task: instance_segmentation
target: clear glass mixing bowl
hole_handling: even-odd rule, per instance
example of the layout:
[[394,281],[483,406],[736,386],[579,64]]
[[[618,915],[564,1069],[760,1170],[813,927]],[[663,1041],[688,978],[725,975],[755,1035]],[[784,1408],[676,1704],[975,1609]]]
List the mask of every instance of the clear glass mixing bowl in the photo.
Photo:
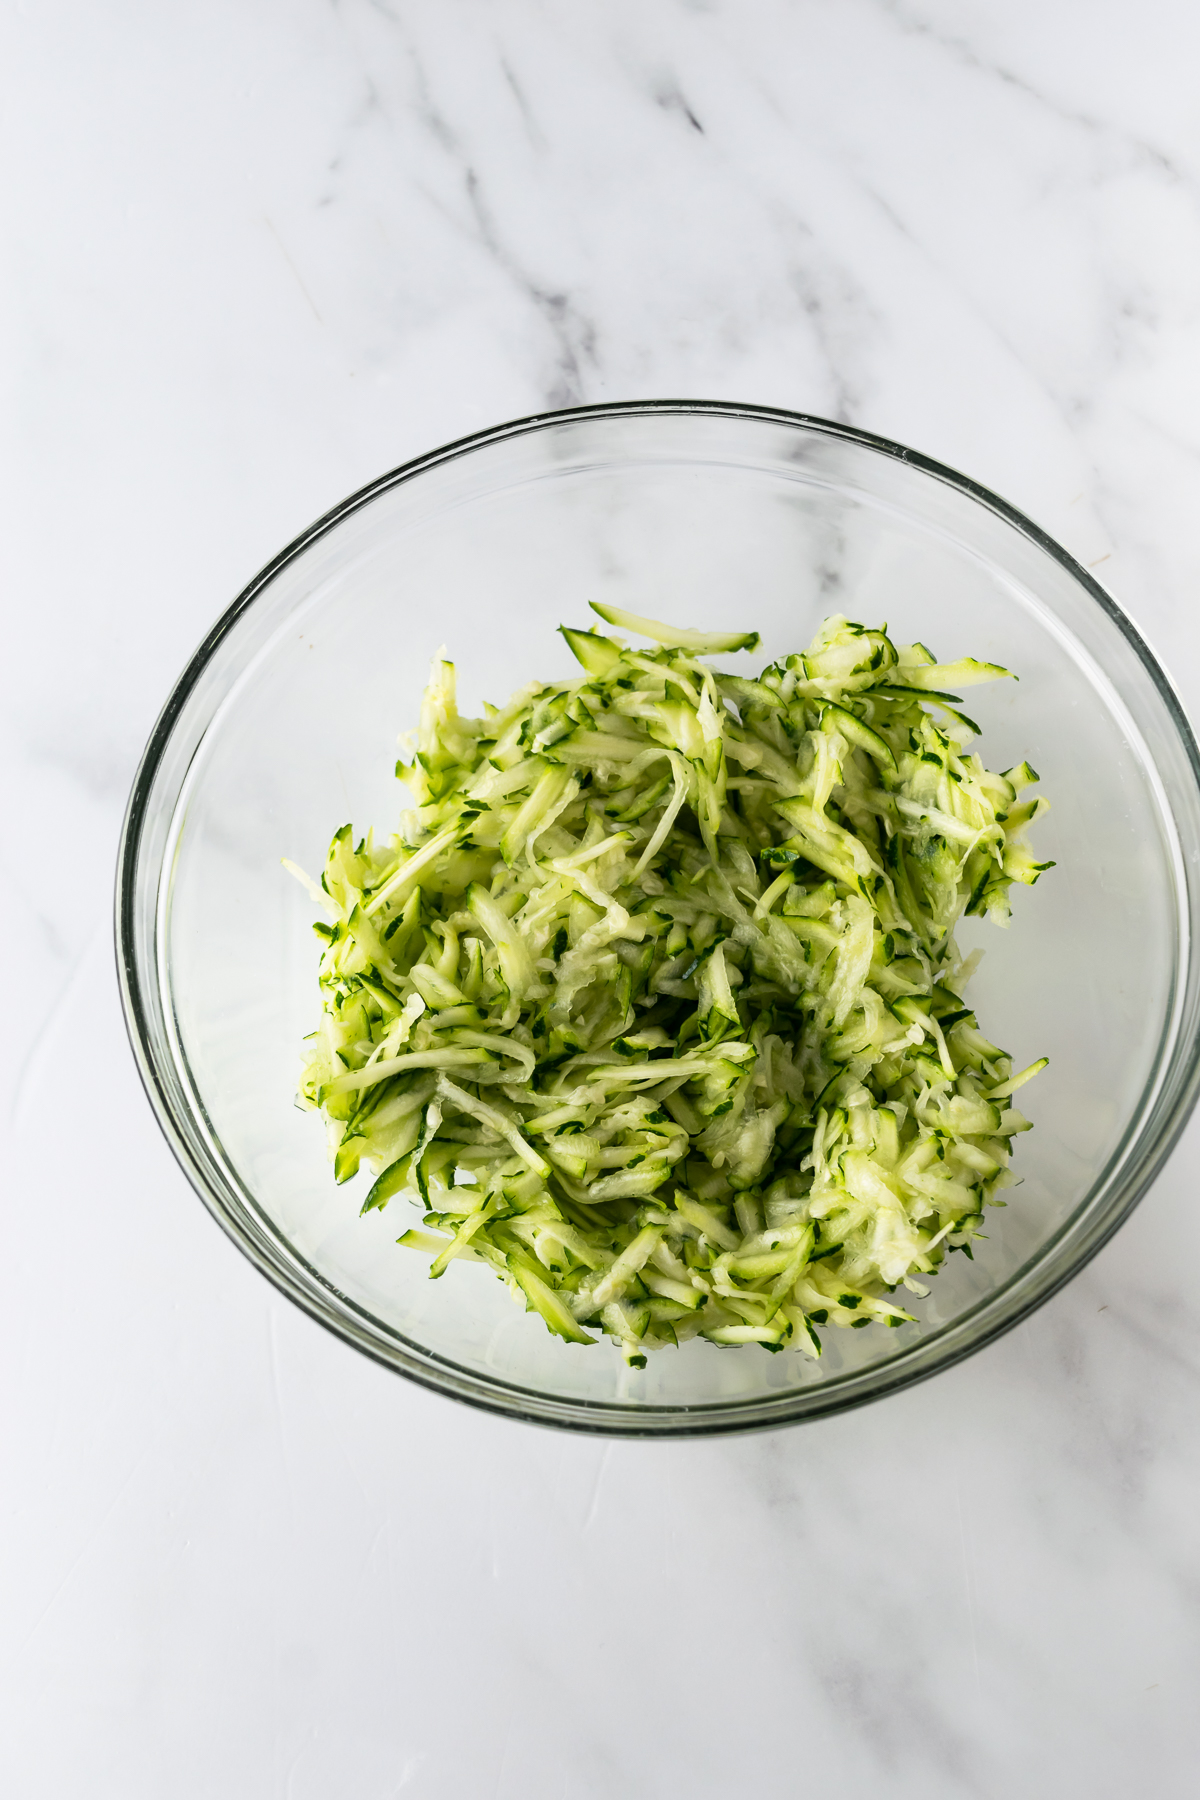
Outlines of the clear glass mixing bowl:
[[[1074,560],[1011,507],[959,475],[896,445],[818,419],[723,403],[667,402],[578,409],[509,424],[440,450],[381,479],[322,518],[256,578],[210,633],[171,695],[135,779],[117,881],[119,962],[132,1042],[157,1117],[191,1182],[226,1231],[281,1290],[347,1342],[439,1392],[524,1419],[601,1432],[678,1435],[758,1427],[815,1417],[878,1397],[958,1361],[1027,1314],[1084,1265],[1145,1192],[1186,1120],[1197,1090],[1199,765],[1194,738],[1166,678],[1119,608]],[[283,855],[319,872],[331,833],[346,820],[391,831],[405,799],[392,778],[396,733],[414,723],[430,656],[445,641],[458,664],[464,711],[575,667],[554,627],[587,621],[591,598],[700,627],[759,627],[763,662],[806,645],[821,617],[838,610],[936,650],[1000,661],[1021,677],[971,693],[990,767],[1031,760],[1054,807],[1036,842],[1058,865],[1034,891],[1018,890],[1009,932],[969,921],[959,941],[987,952],[971,990],[984,1029],[1022,1065],[1046,1053],[1051,1067],[1021,1098],[1037,1129],[1015,1141],[1020,1185],[987,1221],[987,1241],[936,1277],[918,1327],[825,1335],[824,1359],[691,1343],[631,1372],[607,1341],[586,1349],[553,1339],[484,1268],[460,1264],[430,1283],[425,1258],[393,1244],[418,1213],[404,1197],[360,1220],[358,1189],[334,1186],[319,1121],[292,1103],[302,1041],[318,1012],[312,902],[279,866]]]

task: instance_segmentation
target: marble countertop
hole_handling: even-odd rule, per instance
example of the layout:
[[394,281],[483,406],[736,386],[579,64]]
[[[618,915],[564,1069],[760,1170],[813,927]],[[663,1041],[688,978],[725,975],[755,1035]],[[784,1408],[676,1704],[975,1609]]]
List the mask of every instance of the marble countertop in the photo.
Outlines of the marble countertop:
[[658,1446],[572,1439],[459,1409],[358,1358],[279,1298],[212,1225],[172,1161],[139,1088],[117,1005],[109,921],[115,840],[132,772],[159,705],[197,641],[247,578],[314,516],[388,466],[478,427],[554,405],[658,395],[745,399],[848,419],[963,468],[1025,509],[1110,584],[1200,716],[1200,109],[1200,12],[1179,0],[285,0],[0,6],[5,497],[4,936],[14,971],[4,1050],[9,1149],[0,1256],[1,1784],[13,1800],[556,1800],[806,1791],[986,1799],[1192,1794],[1200,1745],[1200,1546],[1195,1125],[1130,1223],[1077,1280],[1014,1333],[946,1376],[855,1415],[762,1437]]

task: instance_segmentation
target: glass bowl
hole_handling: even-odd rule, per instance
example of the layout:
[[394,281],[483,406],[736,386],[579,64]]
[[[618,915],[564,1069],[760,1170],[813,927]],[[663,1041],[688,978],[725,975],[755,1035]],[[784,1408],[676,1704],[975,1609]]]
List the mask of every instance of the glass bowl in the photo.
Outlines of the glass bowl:
[[[158,1120],[197,1192],[235,1242],[281,1290],[345,1341],[429,1388],[518,1418],[585,1430],[636,1435],[704,1434],[808,1419],[877,1398],[953,1364],[1030,1313],[1092,1257],[1147,1189],[1184,1124],[1197,1092],[1199,764],[1194,736],[1164,675],[1120,609],[1067,553],[986,489],[902,447],[817,418],[720,403],[661,402],[572,409],[497,427],[406,465],[342,503],[274,559],[218,622],[171,694],[136,777],[119,857],[118,958],[132,1043]],[[1017,1186],[975,1250],[935,1277],[918,1326],[826,1334],[823,1360],[691,1342],[631,1371],[607,1340],[587,1349],[553,1339],[484,1267],[459,1264],[431,1283],[426,1257],[394,1247],[419,1210],[403,1196],[361,1220],[359,1183],[335,1187],[318,1118],[294,1106],[302,1041],[319,1012],[312,901],[280,867],[283,855],[318,873],[332,832],[347,820],[391,832],[406,798],[392,778],[397,733],[415,723],[429,659],[444,641],[457,662],[464,713],[526,682],[575,672],[556,625],[588,622],[590,598],[699,627],[759,628],[764,662],[806,645],[820,620],[835,610],[932,645],[937,656],[994,659],[1020,676],[970,694],[989,767],[1030,760],[1054,806],[1036,845],[1058,865],[1034,890],[1018,890],[1009,931],[968,920],[959,945],[987,949],[970,993],[984,1030],[1022,1065],[1048,1054],[1051,1066],[1020,1098],[1036,1129],[1016,1141]]]

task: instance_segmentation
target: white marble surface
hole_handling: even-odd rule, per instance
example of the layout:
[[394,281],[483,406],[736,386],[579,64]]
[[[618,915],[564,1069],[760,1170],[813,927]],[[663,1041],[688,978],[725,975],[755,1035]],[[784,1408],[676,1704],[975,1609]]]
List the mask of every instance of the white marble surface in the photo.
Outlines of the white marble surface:
[[999,488],[1104,574],[1199,712],[1200,12],[1182,0],[182,0],[10,0],[0,9],[3,248],[4,880],[9,1155],[0,1251],[1,1789],[14,1800],[597,1800],[604,1794],[1070,1797],[1190,1796],[1200,1749],[1196,1128],[1138,1213],[1089,1270],[1020,1330],[946,1377],[859,1414],[770,1437],[659,1447],[556,1437],[455,1408],[358,1359],[275,1296],[211,1224],[169,1157],[137,1084],[117,1008],[108,923],[115,835],[134,764],[163,696],[206,627],[258,565],[324,508],[389,465],[471,429],[557,403],[662,394],[734,397],[827,413],[903,439]]

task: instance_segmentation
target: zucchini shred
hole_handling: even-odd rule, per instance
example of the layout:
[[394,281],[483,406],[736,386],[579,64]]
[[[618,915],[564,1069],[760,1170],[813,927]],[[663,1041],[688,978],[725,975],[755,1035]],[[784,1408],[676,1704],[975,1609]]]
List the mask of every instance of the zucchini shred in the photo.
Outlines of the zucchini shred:
[[984,1212],[1010,1183],[1010,1138],[1028,1127],[1011,1096],[1046,1060],[1021,1071],[983,1034],[961,994],[976,958],[961,959],[952,932],[965,912],[1007,924],[1011,883],[1032,884],[1050,863],[1034,861],[1024,833],[1049,803],[1019,797],[1039,779],[1027,763],[996,775],[965,749],[976,730],[952,691],[1008,672],[967,658],[951,664],[834,615],[808,648],[746,680],[700,659],[758,647],[757,633],[700,634],[592,603],[606,623],[650,640],[645,651],[593,630],[560,629],[585,673],[575,682],[532,683],[479,720],[459,717],[453,664],[435,659],[409,764],[396,765],[416,803],[386,844],[338,830],[319,886],[287,863],[324,907],[320,1028],[310,1037],[298,1103],[325,1116],[336,1181],[374,1171],[364,1214],[408,1192],[426,1215],[397,1242],[431,1254],[434,1278],[454,1260],[486,1263],[559,1338],[585,1344],[604,1334],[639,1368],[648,1351],[692,1339],[821,1354],[817,1326],[900,1326],[914,1317],[892,1297],[900,1287],[918,1296],[950,1251],[970,1251]]

